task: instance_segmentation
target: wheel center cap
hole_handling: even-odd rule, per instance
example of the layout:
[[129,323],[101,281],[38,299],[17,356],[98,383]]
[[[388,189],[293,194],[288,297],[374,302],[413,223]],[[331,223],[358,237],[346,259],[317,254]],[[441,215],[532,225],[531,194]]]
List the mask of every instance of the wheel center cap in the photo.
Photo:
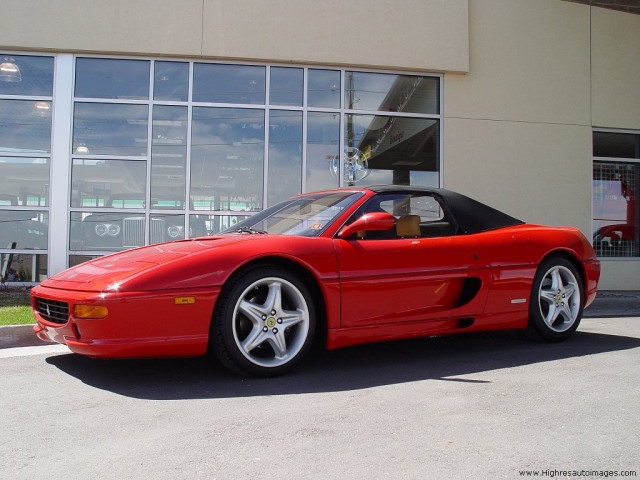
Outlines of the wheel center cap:
[[269,317],[266,322],[268,327],[271,328],[275,327],[276,323],[276,319],[273,317]]
[[563,295],[559,294],[557,295],[556,296],[556,302],[558,303],[562,302],[562,296]]

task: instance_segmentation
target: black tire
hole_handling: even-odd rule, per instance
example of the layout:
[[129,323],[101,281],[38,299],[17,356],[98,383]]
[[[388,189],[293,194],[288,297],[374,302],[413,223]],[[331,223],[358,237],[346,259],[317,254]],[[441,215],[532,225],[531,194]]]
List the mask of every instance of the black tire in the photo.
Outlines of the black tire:
[[532,286],[529,309],[529,319],[527,329],[528,337],[541,339],[546,341],[557,342],[565,340],[573,334],[581,321],[584,305],[584,287],[581,275],[573,264],[563,257],[554,256],[546,259],[539,265]]
[[213,318],[210,337],[213,351],[220,362],[233,372],[264,377],[280,375],[294,367],[306,356],[312,345],[316,327],[316,311],[311,293],[297,276],[284,268],[273,266],[259,266],[234,276],[224,287],[216,303]]

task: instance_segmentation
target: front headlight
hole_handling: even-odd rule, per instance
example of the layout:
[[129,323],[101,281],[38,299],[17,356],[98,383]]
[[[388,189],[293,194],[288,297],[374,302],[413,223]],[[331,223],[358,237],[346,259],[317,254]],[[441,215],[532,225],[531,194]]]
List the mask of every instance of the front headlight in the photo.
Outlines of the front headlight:
[[174,239],[180,237],[184,237],[184,226],[173,225],[168,227],[167,232],[170,238]]

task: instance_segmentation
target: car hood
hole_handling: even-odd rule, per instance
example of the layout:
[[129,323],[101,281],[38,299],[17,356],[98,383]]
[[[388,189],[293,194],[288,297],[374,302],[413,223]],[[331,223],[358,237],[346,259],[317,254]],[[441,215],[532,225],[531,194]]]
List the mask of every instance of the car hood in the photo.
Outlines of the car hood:
[[[217,283],[211,277],[212,269],[211,261],[215,262],[216,258],[224,258],[228,249],[233,251],[243,248],[239,245],[256,239],[257,235],[224,235],[226,236],[207,237],[148,246],[120,252],[86,262],[57,274],[42,282],[43,286],[60,289],[100,292],[109,292],[143,290],[155,290],[167,288],[189,288]],[[202,262],[206,263],[207,280],[203,278]],[[224,248],[225,254],[216,253]]]

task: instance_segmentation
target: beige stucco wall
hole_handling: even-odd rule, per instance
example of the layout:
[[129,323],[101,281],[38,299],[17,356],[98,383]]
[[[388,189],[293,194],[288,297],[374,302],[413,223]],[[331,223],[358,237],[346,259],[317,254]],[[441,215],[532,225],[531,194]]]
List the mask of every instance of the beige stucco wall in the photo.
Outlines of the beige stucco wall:
[[0,47],[5,48],[135,54],[183,56],[268,61],[328,64],[433,71],[453,71],[464,72],[468,70],[468,0],[339,0],[115,0],[107,2],[99,0],[68,0],[61,2],[46,0],[21,0],[4,3],[3,9],[3,26],[0,30]]
[[[640,16],[554,0],[469,0],[470,69],[467,75],[445,74],[443,186],[467,193],[526,221],[558,225],[573,225],[591,237],[592,165],[592,127],[640,128],[640,47]],[[640,289],[640,261],[603,260],[601,289]]]
[[632,15],[621,12],[599,8],[593,8],[592,19],[593,30],[592,47],[593,92],[592,96],[593,124],[596,127],[640,129],[640,15]]
[[574,225],[590,236],[591,210],[591,164],[589,15],[589,6],[553,0],[471,0],[470,5],[470,72],[466,75],[445,75],[444,187],[466,192],[527,221],[551,224]]

